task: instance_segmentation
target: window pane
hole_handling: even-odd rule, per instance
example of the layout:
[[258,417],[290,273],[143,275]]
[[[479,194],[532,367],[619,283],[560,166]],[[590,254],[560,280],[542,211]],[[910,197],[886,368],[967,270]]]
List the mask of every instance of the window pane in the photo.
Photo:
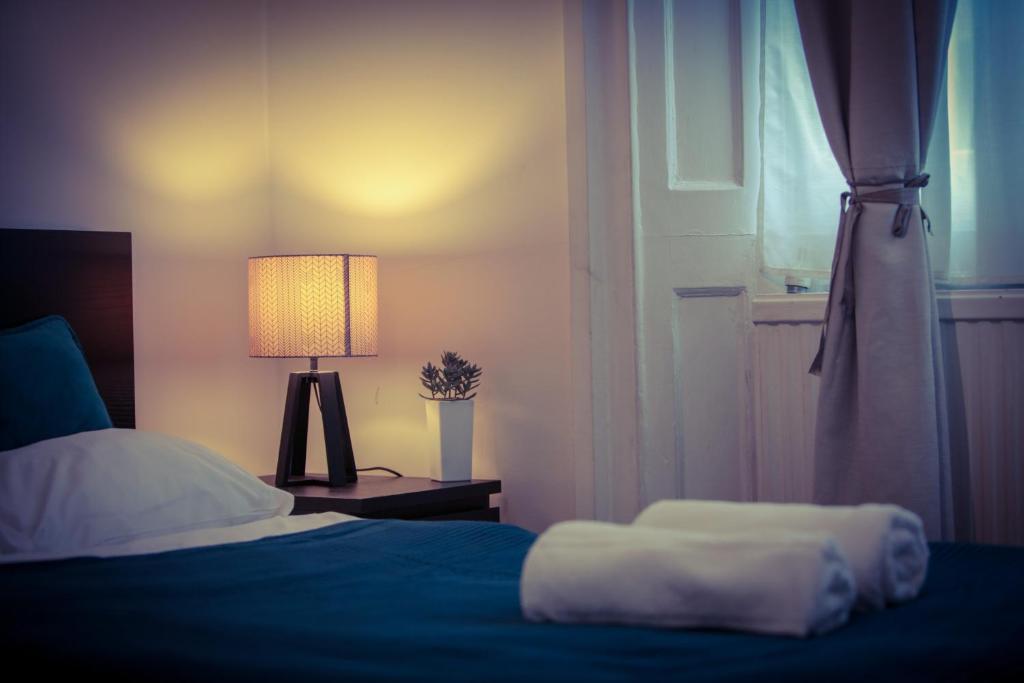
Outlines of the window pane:
[[827,277],[831,264],[839,212],[839,196],[847,187],[827,142],[817,109],[807,68],[792,0],[767,0],[765,10],[764,67],[765,71],[763,136],[764,166],[763,265],[768,270]]
[[1024,215],[1018,207],[1023,177],[1021,162],[1024,146],[1024,2],[1019,0],[960,0],[949,50],[948,95],[951,189],[950,261],[947,277],[952,282],[979,284],[1024,283]]

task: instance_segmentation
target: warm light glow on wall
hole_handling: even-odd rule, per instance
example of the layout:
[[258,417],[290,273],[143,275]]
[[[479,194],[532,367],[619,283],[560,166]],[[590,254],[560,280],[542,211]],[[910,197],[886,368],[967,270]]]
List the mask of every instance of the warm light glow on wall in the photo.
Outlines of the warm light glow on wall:
[[[389,218],[427,213],[475,191],[496,176],[501,176],[546,123],[544,113],[552,108],[542,97],[550,84],[527,76],[561,65],[561,54],[552,56],[536,46],[549,41],[531,40],[551,9],[518,3],[377,2],[317,3],[301,16],[284,6],[271,6],[275,42],[271,47],[270,99],[274,172],[290,191],[350,215]],[[481,33],[481,26],[502,26],[497,30]]]
[[254,95],[240,86],[244,78],[229,68],[220,69],[196,65],[172,76],[165,82],[120,101],[106,122],[105,136],[114,162],[152,191],[176,199],[198,202],[214,200],[245,190],[261,180],[266,168],[262,133],[254,126],[261,118],[248,115],[240,120],[240,113],[251,111]]
[[359,102],[351,102],[344,95],[320,92],[309,112],[302,116],[302,129],[319,131],[318,135],[279,133],[274,159],[290,188],[350,213],[366,216],[394,216],[434,209],[494,172],[494,165],[509,156],[509,147],[521,139],[526,122],[518,118],[514,111],[493,112],[470,91],[445,87],[429,100],[409,93],[410,83],[400,81],[370,87]]
[[377,306],[377,258],[373,256],[339,254],[253,257],[248,262],[249,302],[249,355],[253,357],[311,357],[373,356],[377,354],[378,323]]
[[[11,113],[19,144],[26,150],[49,196],[39,220],[45,224],[131,230],[139,237],[136,248],[189,253],[198,249],[205,254],[252,253],[269,235],[267,220],[266,21],[261,3],[184,0],[64,2],[44,1],[2,4],[5,44],[0,68]],[[73,201],[76,208],[65,215],[53,214],[50,206],[68,205]]]

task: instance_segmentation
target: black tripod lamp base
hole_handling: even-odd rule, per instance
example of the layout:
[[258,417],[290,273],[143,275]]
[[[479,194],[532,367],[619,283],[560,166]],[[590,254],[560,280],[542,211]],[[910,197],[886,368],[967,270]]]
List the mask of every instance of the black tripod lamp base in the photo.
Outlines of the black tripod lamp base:
[[[357,482],[357,474],[351,440],[338,372],[290,372],[285,408],[275,485],[279,487],[302,484],[324,484],[330,486],[343,486]],[[305,475],[310,395],[313,384],[318,385],[327,459],[328,479],[309,478]]]

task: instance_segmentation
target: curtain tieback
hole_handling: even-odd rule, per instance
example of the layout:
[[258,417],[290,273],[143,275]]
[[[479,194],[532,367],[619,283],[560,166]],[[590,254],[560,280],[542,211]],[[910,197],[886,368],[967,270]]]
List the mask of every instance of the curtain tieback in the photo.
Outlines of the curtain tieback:
[[[877,186],[861,186],[851,185],[852,192],[846,192],[842,194],[844,207],[840,208],[844,216],[846,209],[845,205],[848,198],[851,205],[859,203],[885,203],[898,205],[893,224],[893,235],[902,238],[906,233],[909,226],[913,206],[920,206],[919,190],[927,186],[930,176],[926,173],[922,173],[904,182],[904,187],[898,188],[875,190],[864,192],[865,188]],[[922,218],[929,233],[931,233],[931,226],[930,221],[922,208]]]
[[[830,287],[818,350],[809,370],[811,374],[820,375],[834,296],[838,296],[846,318],[852,317],[854,310],[854,259],[852,245],[852,236],[865,203],[894,204],[898,206],[893,220],[892,233],[897,238],[905,237],[908,229],[914,205],[920,207],[919,190],[927,186],[930,175],[922,173],[904,182],[904,187],[864,191],[877,185],[850,185],[851,190],[841,194],[841,206],[836,244],[831,271]],[[931,234],[931,221],[921,208],[922,222]],[[846,263],[840,268],[839,258],[845,251]],[[853,212],[853,217],[847,220],[848,212]],[[849,243],[844,251],[844,243]]]

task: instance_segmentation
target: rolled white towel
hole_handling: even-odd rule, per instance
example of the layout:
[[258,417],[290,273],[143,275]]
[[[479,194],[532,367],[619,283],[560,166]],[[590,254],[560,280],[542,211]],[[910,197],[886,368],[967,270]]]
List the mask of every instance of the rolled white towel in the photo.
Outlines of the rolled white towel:
[[668,627],[712,627],[801,637],[830,631],[846,622],[856,594],[851,571],[834,541],[822,534],[765,534],[723,537],[598,522],[575,521],[556,524],[540,536],[528,553],[522,573],[520,598],[523,615],[529,620],[580,623],[611,623]]
[[857,607],[863,609],[881,609],[888,602],[902,602],[916,597],[926,577],[929,553],[921,519],[914,513],[894,505],[868,504],[857,506],[822,506],[802,504],[744,503],[690,500],[664,500],[651,505],[636,518],[634,525],[714,534],[751,533],[780,529],[802,532],[818,532],[834,536],[853,570],[858,591]]

